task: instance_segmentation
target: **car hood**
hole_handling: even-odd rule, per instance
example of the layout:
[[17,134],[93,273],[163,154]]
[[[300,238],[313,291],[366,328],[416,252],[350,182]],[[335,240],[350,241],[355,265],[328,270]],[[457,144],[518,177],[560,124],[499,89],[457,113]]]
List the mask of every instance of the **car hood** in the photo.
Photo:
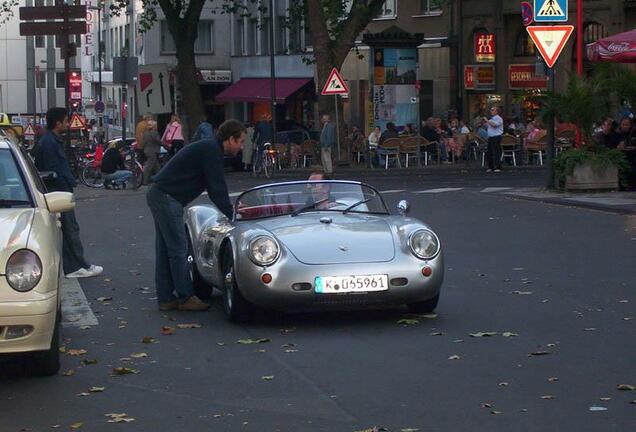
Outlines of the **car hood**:
[[[295,217],[287,216],[263,220],[258,223],[262,228],[270,231],[301,263],[313,265],[357,263],[367,262],[378,263],[391,261],[395,255],[394,243],[389,224],[382,217],[364,214],[357,214],[351,213],[344,215],[338,212],[312,212],[299,215]],[[331,219],[331,223],[325,223],[327,219]]]
[[31,228],[34,215],[34,208],[11,208],[9,209],[0,209],[0,274],[4,274],[6,262],[12,253],[19,249],[27,247],[29,235]]

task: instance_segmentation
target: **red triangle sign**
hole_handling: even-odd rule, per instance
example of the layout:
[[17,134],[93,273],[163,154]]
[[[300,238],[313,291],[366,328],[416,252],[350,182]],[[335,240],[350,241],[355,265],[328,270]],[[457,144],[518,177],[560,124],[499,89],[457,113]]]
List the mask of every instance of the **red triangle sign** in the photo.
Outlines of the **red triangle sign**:
[[139,76],[139,81],[141,93],[145,91],[147,87],[151,85],[153,81],[153,74],[151,73],[140,73]]
[[31,124],[29,123],[23,133],[24,136],[29,137],[33,137],[35,134],[34,130]]
[[525,27],[549,68],[553,67],[574,30],[574,26],[568,25],[557,25],[551,26],[548,25],[544,26],[533,26]]
[[85,121],[81,118],[83,117],[79,116],[77,112],[74,112],[72,115],[69,126],[70,129],[82,129],[86,128],[86,126]]
[[345,82],[341,76],[336,68],[333,68],[331,72],[321,93],[323,95],[335,95],[342,94],[340,95],[348,94],[349,90]]

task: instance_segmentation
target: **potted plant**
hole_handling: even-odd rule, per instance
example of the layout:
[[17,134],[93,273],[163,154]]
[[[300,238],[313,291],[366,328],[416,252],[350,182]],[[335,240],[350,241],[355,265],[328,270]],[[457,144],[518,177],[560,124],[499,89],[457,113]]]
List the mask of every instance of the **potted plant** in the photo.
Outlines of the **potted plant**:
[[554,160],[555,182],[557,187],[572,190],[591,190],[618,189],[619,175],[625,173],[629,166],[623,154],[618,150],[605,148],[598,145],[594,139],[594,123],[601,117],[603,112],[609,112],[610,106],[610,97],[612,93],[611,80],[606,73],[592,78],[584,78],[572,73],[565,91],[561,93],[548,92],[544,98],[541,116],[546,121],[552,117],[558,115],[565,121],[573,123],[580,131],[583,145],[579,148],[564,151]]

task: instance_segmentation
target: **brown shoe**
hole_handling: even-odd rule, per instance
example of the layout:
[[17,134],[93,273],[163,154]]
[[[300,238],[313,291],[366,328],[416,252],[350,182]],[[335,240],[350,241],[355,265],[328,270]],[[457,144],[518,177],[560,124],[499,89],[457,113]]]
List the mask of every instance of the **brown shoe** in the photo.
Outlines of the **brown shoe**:
[[197,296],[193,295],[193,296],[189,297],[185,302],[178,305],[178,310],[183,311],[205,311],[209,309],[210,305],[200,300]]
[[159,303],[159,310],[162,311],[169,311],[178,309],[179,305],[179,304],[175,299],[174,301],[163,303]]

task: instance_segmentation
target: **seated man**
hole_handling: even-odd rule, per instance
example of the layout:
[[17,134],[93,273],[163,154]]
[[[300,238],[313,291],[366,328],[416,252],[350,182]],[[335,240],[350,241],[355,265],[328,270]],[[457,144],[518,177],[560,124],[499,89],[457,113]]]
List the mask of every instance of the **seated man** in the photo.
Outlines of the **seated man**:
[[[328,209],[336,205],[335,200],[330,194],[331,190],[331,186],[327,183],[316,183],[308,186],[310,194],[307,200],[307,205],[316,204],[316,209]],[[327,181],[332,179],[328,174],[321,172],[314,172],[309,176],[308,181]]]
[[132,177],[133,173],[125,168],[124,161],[124,143],[120,141],[115,146],[110,148],[104,153],[101,165],[101,171],[104,176],[104,184],[105,188],[109,189],[113,187],[117,188],[121,187],[125,188],[127,181]]

